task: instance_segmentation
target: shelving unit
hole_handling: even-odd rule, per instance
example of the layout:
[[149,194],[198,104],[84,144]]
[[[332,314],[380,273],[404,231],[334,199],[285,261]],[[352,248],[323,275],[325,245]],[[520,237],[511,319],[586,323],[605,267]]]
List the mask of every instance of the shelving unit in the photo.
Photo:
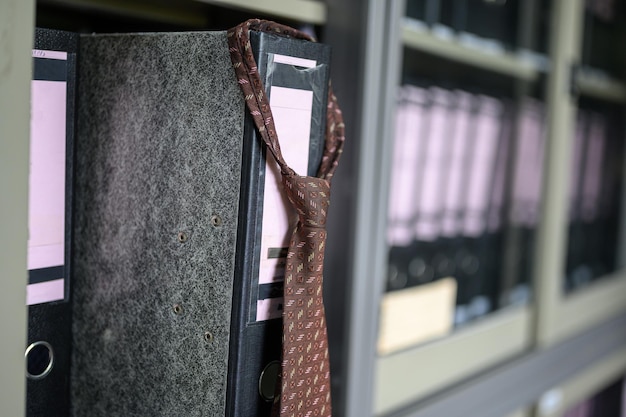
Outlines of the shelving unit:
[[[571,70],[580,60],[583,6],[582,1],[553,1],[552,21],[547,25],[552,43],[547,54],[499,48],[484,49],[465,41],[451,29],[443,30],[405,17],[406,1],[391,1],[385,9],[385,32],[366,48],[373,69],[384,86],[365,86],[366,91],[379,91],[378,124],[373,127],[374,110],[365,104],[363,126],[360,180],[353,281],[352,318],[351,351],[358,360],[350,363],[348,384],[353,395],[348,398],[348,416],[372,415],[381,416],[502,416],[519,408],[534,408],[532,415],[542,415],[534,405],[554,386],[570,382],[591,391],[623,370],[620,365],[610,376],[601,372],[603,360],[612,355],[612,365],[624,360],[623,339],[617,340],[611,335],[623,332],[623,321],[626,316],[626,292],[622,272],[618,271],[570,295],[562,293],[562,280],[566,242],[566,193],[569,174],[568,158],[576,111],[576,94],[616,103],[623,103],[624,82],[587,69]],[[510,80],[511,90],[525,94],[540,87],[546,103],[547,144],[541,221],[538,230],[533,276],[534,296],[529,305],[506,308],[467,325],[447,337],[381,356],[375,351],[381,300],[385,292],[386,259],[388,248],[384,240],[391,165],[391,150],[398,89],[409,73],[428,67],[431,83],[444,79],[432,77],[431,61],[462,67],[464,72],[479,71]],[[559,405],[561,412],[583,393],[572,388],[565,403]],[[597,339],[607,340],[607,345],[594,351],[589,346]],[[383,14],[383,7],[370,5],[370,13]],[[381,41],[386,45],[384,55],[377,51]],[[415,59],[415,64],[403,65],[404,59]],[[586,350],[588,356],[576,355],[577,350]],[[406,57],[419,52],[418,59]],[[374,61],[384,62],[376,68]],[[361,398],[372,398],[371,404]],[[577,374],[584,369],[590,374]]]
[[[570,294],[563,293],[564,266],[567,250],[567,189],[573,133],[579,97],[617,106],[626,106],[626,80],[583,65],[582,58],[584,0],[552,0],[551,21],[546,25],[551,45],[546,52],[528,52],[528,48],[484,48],[451,31],[435,29],[405,17],[407,0],[333,0],[187,0],[179,2],[139,0],[11,0],[0,5],[0,33],[9,33],[0,44],[14,66],[4,73],[0,62],[0,111],[2,137],[11,138],[2,142],[0,177],[12,179],[1,183],[2,194],[15,203],[0,218],[1,231],[12,239],[1,250],[7,275],[18,276],[25,262],[26,227],[27,119],[28,88],[25,75],[29,60],[18,51],[32,43],[33,16],[62,29],[89,30],[102,14],[113,30],[219,30],[253,16],[314,27],[322,41],[333,46],[332,79],[348,125],[348,143],[335,180],[326,259],[326,301],[329,317],[335,412],[344,417],[448,417],[474,415],[484,417],[560,417],[565,410],[626,373],[626,273],[621,269]],[[391,147],[399,86],[424,68],[434,73],[439,64],[508,86],[504,96],[512,102],[529,95],[545,103],[546,141],[541,217],[537,230],[532,277],[533,296],[529,302],[506,307],[456,329],[450,335],[386,355],[377,353],[381,301],[385,293],[388,246],[385,240],[392,160]],[[2,329],[6,339],[14,343],[2,345],[3,387],[0,415],[23,415],[22,372],[25,309],[21,302],[26,291],[16,278],[0,283],[4,309]],[[621,268],[626,267],[626,192],[623,192],[621,245],[619,255]],[[540,0],[532,0],[518,19],[525,21],[537,11]]]

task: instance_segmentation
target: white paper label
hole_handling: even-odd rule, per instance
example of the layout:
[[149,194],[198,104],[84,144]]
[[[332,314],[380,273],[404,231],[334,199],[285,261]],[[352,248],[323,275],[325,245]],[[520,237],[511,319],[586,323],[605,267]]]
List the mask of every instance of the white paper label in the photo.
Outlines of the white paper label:
[[39,283],[27,285],[27,305],[31,305],[43,303],[60,300],[63,300],[65,295],[64,280],[63,278]]
[[429,340],[446,335],[453,329],[457,284],[455,278],[445,278],[431,283],[388,293],[382,298],[378,353],[387,354]]
[[32,51],[32,57],[35,58],[56,59],[59,60],[67,60],[67,52],[62,51],[58,51],[42,50],[35,49],[33,50]]
[[29,185],[29,213],[28,270],[63,265],[64,261],[65,199],[65,123],[66,83],[53,81],[32,81],[30,166]]
[[[67,83],[62,81],[32,80],[31,85],[31,125],[30,144],[28,232],[27,269],[32,270],[62,266],[65,260],[65,189],[66,167],[66,107]],[[60,300],[64,299],[64,277],[53,277],[52,281],[27,285],[27,305]],[[67,60],[67,52],[32,50],[33,57],[60,60]]]
[[290,56],[277,54],[273,54],[273,63],[279,63],[296,66],[308,68],[312,68],[316,66],[317,62],[313,60]]
[[[290,229],[295,223],[297,215],[291,206],[282,188],[281,176],[278,166],[268,152],[266,164],[266,170],[263,207],[261,258],[259,277],[259,284],[270,283],[283,280],[284,259],[270,256],[278,249],[288,247]],[[281,141],[281,149],[283,157],[289,166],[301,175],[306,175],[308,166],[308,158],[313,92],[281,87],[272,87],[270,104],[273,113],[277,134]]]

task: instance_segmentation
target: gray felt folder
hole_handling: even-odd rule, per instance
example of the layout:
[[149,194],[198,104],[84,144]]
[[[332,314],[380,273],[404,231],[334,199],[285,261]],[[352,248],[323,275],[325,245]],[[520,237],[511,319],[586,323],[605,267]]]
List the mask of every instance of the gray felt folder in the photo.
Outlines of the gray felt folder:
[[[76,146],[73,314],[72,415],[82,416],[265,416],[272,404],[258,392],[264,367],[280,357],[280,319],[256,321],[253,314],[262,292],[271,291],[258,284],[258,238],[263,152],[247,119],[243,99],[230,62],[225,32],[81,36],[78,58],[79,85]],[[311,136],[311,150],[321,150],[327,85],[329,47],[262,34],[253,38],[261,72],[265,70],[265,50],[317,60],[316,71],[292,68],[285,78],[297,84],[298,80],[316,88]],[[274,70],[274,79],[280,81],[279,72]]]

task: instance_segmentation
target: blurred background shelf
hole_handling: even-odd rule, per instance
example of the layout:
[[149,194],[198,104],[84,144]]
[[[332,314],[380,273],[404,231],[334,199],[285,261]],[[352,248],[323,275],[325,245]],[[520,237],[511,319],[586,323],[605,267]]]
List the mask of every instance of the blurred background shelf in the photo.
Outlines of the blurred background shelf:
[[606,356],[592,365],[584,369],[577,373],[563,384],[558,385],[551,389],[539,400],[537,408],[537,417],[561,417],[569,410],[580,404],[592,399],[594,395],[610,384],[620,381],[626,374],[626,349],[621,349],[614,353]]
[[[424,345],[379,357],[376,366],[376,393],[374,411],[376,415],[382,415],[400,409],[438,392],[498,363],[503,363],[525,352],[530,348],[529,335],[532,314],[529,308],[512,307],[494,314],[497,317],[490,317],[474,323],[446,338],[433,341]],[[442,357],[448,358],[445,362],[441,361]]]
[[593,327],[625,311],[626,307],[626,272],[621,270],[596,282],[590,283],[587,287],[565,298],[560,305],[558,311],[558,325],[553,330],[553,339],[559,341],[564,340],[580,332]]
[[[356,279],[369,282],[366,301],[358,299],[352,311],[352,326],[361,329],[377,321],[378,337],[388,337],[387,294],[410,294],[448,276],[456,277],[460,287],[467,278],[449,265],[451,257],[442,262],[451,244],[463,250],[472,247],[471,238],[453,240],[434,233],[444,208],[427,202],[440,198],[435,193],[424,194],[418,182],[443,178],[432,173],[431,159],[443,161],[455,152],[452,137],[464,97],[485,97],[505,108],[499,126],[509,138],[509,166],[527,167],[522,177],[527,185],[535,174],[542,178],[536,202],[538,218],[521,227],[515,215],[515,182],[507,182],[501,244],[491,247],[490,256],[503,260],[499,270],[490,279],[498,281],[490,308],[468,322],[455,323],[447,334],[384,354],[368,346],[376,336],[362,329],[350,342],[360,360],[351,366],[353,391],[374,399],[372,407],[353,396],[347,400],[351,417],[363,415],[373,408],[376,416],[502,416],[520,407],[537,416],[536,402],[555,384],[565,383],[580,365],[581,369],[609,352],[619,356],[624,342],[610,337],[622,327],[626,307],[623,268],[624,217],[621,185],[588,193],[592,183],[623,184],[624,161],[621,148],[626,130],[622,130],[624,73],[611,66],[611,72],[574,70],[603,60],[588,52],[590,42],[589,13],[596,13],[593,3],[616,9],[614,22],[621,19],[621,6],[608,2],[560,1],[476,1],[396,0],[386,6],[385,53],[379,56],[381,86],[364,86],[368,91],[381,90],[377,127],[371,127],[374,112],[363,114],[369,125],[360,139],[366,148],[359,159],[376,175],[362,174],[362,196],[357,217],[357,232],[374,225],[359,241],[379,238],[378,242],[361,243],[355,248]],[[608,348],[594,352],[589,345],[594,337],[605,337]],[[558,353],[565,356],[545,370],[536,364]],[[466,315],[467,303],[460,294],[455,310],[457,319]],[[602,201],[602,214],[592,214],[586,201]],[[416,204],[408,210],[395,209],[388,201],[403,201],[404,206]],[[478,148],[480,135],[468,132],[467,141]],[[525,151],[539,156],[539,161],[516,157]],[[506,298],[521,301],[522,307],[506,307]],[[529,101],[534,105],[539,118],[528,117]],[[574,159],[577,145],[586,156],[579,163]],[[540,126],[529,130],[528,122],[538,119]],[[480,111],[473,110],[468,117],[480,120]],[[449,179],[455,167],[444,163]],[[430,235],[418,235],[427,222]],[[373,358],[377,366],[371,371],[366,364]],[[403,181],[409,171],[418,180]],[[400,325],[412,333],[406,317]],[[574,353],[580,350],[590,354],[583,359]],[[432,151],[441,140],[444,151]],[[467,145],[466,159],[472,155],[472,145]],[[446,188],[439,183],[438,194],[445,194]],[[622,232],[601,234],[612,228]],[[367,56],[380,53],[372,47]],[[413,168],[402,171],[402,163]],[[593,332],[604,327],[603,335]]]
[[453,63],[462,63],[490,71],[501,73],[512,77],[528,81],[535,81],[540,75],[540,64],[520,55],[498,48],[486,48],[480,44],[465,42],[457,35],[446,32],[446,35],[438,35],[430,29],[415,25],[415,20],[407,19],[403,22],[402,33],[402,41],[406,47],[448,59]]
[[327,19],[327,4],[318,0],[196,0],[208,3],[230,7],[248,12],[259,13],[280,18],[322,25],[326,23]]
[[578,71],[576,71],[575,82],[580,94],[607,101],[621,103],[626,103],[626,83],[602,72],[595,71],[588,69],[582,68]]

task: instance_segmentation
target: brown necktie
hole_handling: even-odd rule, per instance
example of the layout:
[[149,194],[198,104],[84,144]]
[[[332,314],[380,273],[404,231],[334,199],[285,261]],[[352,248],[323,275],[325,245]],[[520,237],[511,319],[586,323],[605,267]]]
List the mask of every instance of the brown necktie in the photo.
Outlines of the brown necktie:
[[330,182],[342,151],[344,139],[344,127],[341,112],[329,85],[325,148],[317,177],[299,176],[286,164],[282,157],[270,107],[261,82],[249,42],[249,30],[266,31],[284,36],[314,41],[311,37],[292,28],[272,22],[252,19],[228,31],[228,43],[232,62],[248,108],[262,139],[280,167],[284,192],[299,215],[299,220],[291,237],[285,269],[282,351],[282,371],[279,380],[280,395],[276,396],[272,413],[281,417],[331,417],[330,380],[327,334],[322,294],[323,280],[322,275],[326,233],[325,226],[330,194]]

